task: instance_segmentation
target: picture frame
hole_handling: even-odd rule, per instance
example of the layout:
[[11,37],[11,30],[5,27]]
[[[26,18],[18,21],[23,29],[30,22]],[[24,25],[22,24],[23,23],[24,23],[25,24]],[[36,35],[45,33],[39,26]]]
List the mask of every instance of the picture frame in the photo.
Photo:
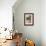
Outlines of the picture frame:
[[24,26],[33,26],[34,24],[34,13],[24,13]]

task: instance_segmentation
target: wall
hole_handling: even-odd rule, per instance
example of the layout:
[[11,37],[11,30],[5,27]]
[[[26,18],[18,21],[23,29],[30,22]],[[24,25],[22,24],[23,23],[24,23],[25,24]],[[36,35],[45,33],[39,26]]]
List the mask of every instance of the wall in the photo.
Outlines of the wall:
[[[5,38],[5,36],[10,35],[10,32],[8,30],[7,32],[3,31],[5,29],[2,29],[5,27],[9,29],[10,30],[11,30],[13,25],[11,24],[13,23],[12,18],[12,14],[13,16],[12,11],[12,7],[16,1],[17,0],[0,0],[0,34],[1,32],[0,37],[1,38]],[[2,26],[3,28],[1,29]],[[4,33],[1,33],[2,32]]]
[[[29,39],[34,40],[36,45],[37,46],[41,46],[41,20],[40,22],[41,18],[40,19],[41,13],[40,15],[41,11],[41,1],[39,0],[24,0],[20,3],[21,4],[16,7],[18,8],[14,7],[13,11],[14,9],[14,15],[15,19],[14,17],[15,21],[14,24],[15,22],[15,29],[19,30],[18,31],[18,32],[22,32],[23,34],[24,39],[27,39],[25,38]],[[28,12],[26,13],[32,13],[33,11],[34,15],[34,25],[32,26],[24,26],[24,13]],[[16,6],[15,4],[14,6]],[[19,1],[18,0],[18,2],[19,2]]]
[[0,0],[0,27],[6,27],[10,29],[12,29],[12,8],[13,4],[17,1],[15,0]]
[[41,37],[42,39],[41,38],[42,42],[42,46],[46,46],[46,0],[42,0],[41,3]]

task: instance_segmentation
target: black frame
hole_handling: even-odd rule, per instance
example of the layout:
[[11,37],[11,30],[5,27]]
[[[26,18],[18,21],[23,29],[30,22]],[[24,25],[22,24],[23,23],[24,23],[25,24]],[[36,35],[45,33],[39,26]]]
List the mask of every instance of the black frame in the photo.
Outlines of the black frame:
[[[34,24],[34,13],[24,13],[24,26],[33,26]],[[33,18],[28,20],[30,20],[33,21],[29,23],[31,24],[26,24],[26,19],[25,21],[26,17],[26,16],[30,16],[27,18]]]

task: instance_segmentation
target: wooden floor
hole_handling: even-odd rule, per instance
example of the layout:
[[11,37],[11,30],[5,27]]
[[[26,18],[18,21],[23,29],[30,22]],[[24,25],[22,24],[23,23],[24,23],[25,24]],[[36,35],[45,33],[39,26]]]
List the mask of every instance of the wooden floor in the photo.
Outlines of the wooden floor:
[[6,42],[2,43],[0,46],[16,46],[15,41],[15,39],[11,40],[6,40]]

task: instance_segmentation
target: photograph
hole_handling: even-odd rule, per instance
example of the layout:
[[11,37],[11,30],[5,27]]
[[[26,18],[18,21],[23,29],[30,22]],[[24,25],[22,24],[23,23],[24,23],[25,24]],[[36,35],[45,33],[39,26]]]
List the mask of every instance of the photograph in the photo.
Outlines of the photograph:
[[34,13],[24,13],[24,26],[30,26],[34,25]]
[[0,46],[46,46],[46,0],[0,0]]

